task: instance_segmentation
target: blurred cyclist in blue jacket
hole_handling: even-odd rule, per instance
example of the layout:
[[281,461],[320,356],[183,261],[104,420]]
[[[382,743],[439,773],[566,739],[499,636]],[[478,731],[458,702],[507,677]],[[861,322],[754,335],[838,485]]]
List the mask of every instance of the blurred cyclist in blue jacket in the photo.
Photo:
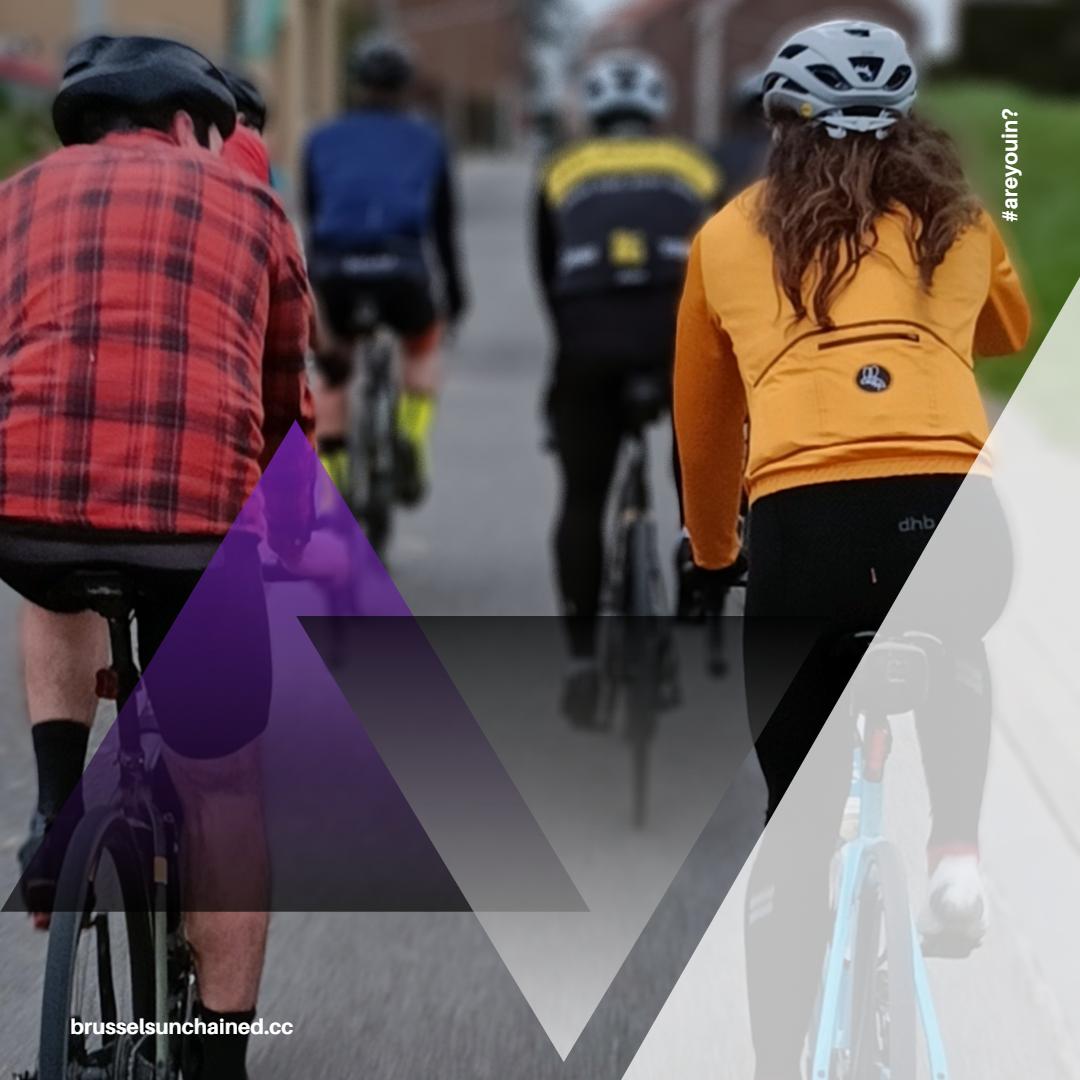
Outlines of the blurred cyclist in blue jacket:
[[319,303],[321,322],[316,361],[320,377],[315,390],[319,456],[340,491],[349,492],[347,390],[358,331],[356,312],[364,302],[375,306],[380,322],[397,333],[405,361],[397,418],[399,437],[397,498],[406,505],[418,502],[426,492],[428,472],[427,437],[434,418],[439,369],[439,345],[446,322],[457,322],[466,304],[457,251],[455,210],[449,151],[441,132],[406,108],[415,67],[405,46],[379,34],[362,41],[349,60],[349,107],[344,115],[314,131],[307,144],[303,163],[304,204],[309,226],[309,273]]

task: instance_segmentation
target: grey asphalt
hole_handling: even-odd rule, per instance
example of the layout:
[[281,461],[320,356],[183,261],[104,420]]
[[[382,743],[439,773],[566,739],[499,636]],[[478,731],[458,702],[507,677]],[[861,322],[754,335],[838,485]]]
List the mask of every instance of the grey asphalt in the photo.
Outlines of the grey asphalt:
[[[673,1076],[748,1079],[749,1034],[746,1027],[737,913],[741,882],[690,967],[651,1039],[645,1039],[657,1007],[716,909],[718,883],[735,879],[753,842],[763,802],[761,779],[751,766],[736,776],[723,814],[713,817],[617,986],[564,1065],[474,914],[277,914],[273,920],[260,1011],[269,1020],[293,1021],[294,1036],[253,1040],[252,1080],[316,1076],[384,1080],[508,1080],[571,1076],[590,1080]],[[518,161],[474,160],[464,170],[467,258],[474,302],[469,319],[448,357],[445,394],[434,439],[435,486],[427,505],[400,517],[388,561],[394,580],[413,612],[423,615],[551,615],[555,613],[548,536],[558,490],[553,463],[539,451],[537,404],[547,368],[547,338],[527,262],[528,164]],[[948,1000],[941,1010],[957,1080],[974,1080],[989,1075],[1075,1077],[1064,1020],[1045,1004],[1048,992],[1006,917],[975,962],[933,969],[933,979]],[[21,695],[15,632],[18,601],[0,588],[0,893],[15,885],[14,850],[21,838],[36,787]],[[33,1064],[45,941],[20,916],[0,914],[0,1076]],[[654,439],[653,467],[665,553],[676,538],[675,498],[667,473],[666,442],[659,432]],[[1006,775],[997,794],[1006,804],[1012,796]],[[1017,1014],[1016,998],[1033,1003],[1027,1013]]]

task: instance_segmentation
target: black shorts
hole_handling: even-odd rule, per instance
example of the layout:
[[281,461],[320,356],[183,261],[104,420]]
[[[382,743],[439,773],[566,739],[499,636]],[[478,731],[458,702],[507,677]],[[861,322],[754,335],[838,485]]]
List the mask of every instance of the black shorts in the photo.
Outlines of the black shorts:
[[438,319],[430,282],[417,277],[403,275],[384,278],[361,278],[337,276],[313,280],[312,284],[334,336],[350,341],[362,333],[363,327],[357,316],[359,310],[369,304],[378,325],[387,327],[402,338],[420,337],[430,332]]
[[175,661],[161,671],[149,670],[144,680],[164,742],[180,755],[203,759],[227,756],[248,744],[264,730],[268,720],[271,680],[270,636],[256,535],[232,533],[226,552],[207,569],[220,540],[206,537],[155,537],[132,533],[64,529],[5,521],[0,523],[0,578],[32,604],[56,613],[73,614],[88,608],[64,590],[64,580],[76,569],[116,569],[133,585],[139,664],[145,672],[201,579],[207,578],[202,596],[213,595],[214,616],[201,634],[185,634],[186,651],[183,676],[177,677]]

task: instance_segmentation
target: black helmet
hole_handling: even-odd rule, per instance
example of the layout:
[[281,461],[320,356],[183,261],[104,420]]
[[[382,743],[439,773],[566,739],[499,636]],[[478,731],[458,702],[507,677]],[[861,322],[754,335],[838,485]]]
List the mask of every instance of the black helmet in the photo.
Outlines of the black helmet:
[[167,106],[188,111],[216,125],[223,137],[228,137],[236,126],[236,103],[223,75],[210,61],[195,50],[172,40],[136,36],[116,37],[99,35],[77,44],[68,54],[59,90],[53,104],[52,115],[55,129],[62,143],[68,145],[83,141],[82,119],[87,110],[104,106],[148,108]]
[[261,133],[266,125],[267,115],[267,107],[264,98],[253,82],[244,76],[229,70],[223,70],[227,84],[235,99],[238,113],[243,117],[247,126]]
[[363,39],[353,51],[349,61],[349,77],[351,81],[367,88],[390,91],[402,90],[411,80],[414,68],[412,56],[407,47],[396,39],[383,35],[377,35]]

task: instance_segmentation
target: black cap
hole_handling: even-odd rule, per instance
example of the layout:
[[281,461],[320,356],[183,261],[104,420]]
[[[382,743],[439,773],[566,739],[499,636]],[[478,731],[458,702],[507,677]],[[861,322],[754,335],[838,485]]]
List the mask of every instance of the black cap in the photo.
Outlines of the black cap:
[[267,107],[264,98],[254,83],[248,78],[233,71],[225,69],[223,73],[229,88],[235,99],[238,113],[242,116],[248,126],[261,133],[265,126],[267,118]]
[[87,110],[105,107],[176,107],[215,124],[224,138],[229,136],[236,126],[236,102],[221,71],[196,50],[175,41],[149,37],[115,37],[99,35],[80,43],[69,52],[52,112],[54,127],[64,146],[83,141],[82,118]]

